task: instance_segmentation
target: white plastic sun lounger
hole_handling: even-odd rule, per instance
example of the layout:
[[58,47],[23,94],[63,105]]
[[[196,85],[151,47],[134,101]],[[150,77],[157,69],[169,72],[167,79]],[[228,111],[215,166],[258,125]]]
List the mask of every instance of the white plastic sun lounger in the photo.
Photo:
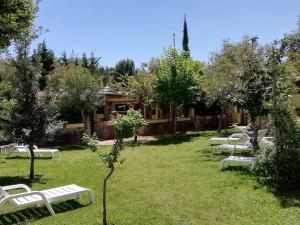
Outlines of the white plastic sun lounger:
[[219,151],[223,152],[225,150],[230,150],[233,152],[230,154],[233,154],[235,150],[242,151],[253,151],[253,148],[250,142],[246,142],[245,144],[235,144],[237,145],[231,144],[223,144],[218,146],[214,146],[213,149],[212,154],[216,153],[215,152],[219,150]]
[[[6,186],[0,187],[0,215],[10,210],[12,210],[34,206],[45,205],[51,215],[56,215],[50,203],[60,201],[68,200],[76,198],[80,198],[82,194],[87,193],[89,196],[90,204],[95,202],[92,191],[89,189],[84,188],[74,184],[46,190],[42,191],[32,191],[27,185],[23,184],[18,184],[16,185]],[[6,192],[9,190],[13,190],[14,189],[23,189],[27,192],[16,194],[10,195]]]
[[[225,150],[230,150],[232,151],[232,155],[236,150],[243,151],[252,151],[254,150],[252,145],[249,140],[250,140],[250,138],[245,132],[245,137],[247,137],[248,141],[244,141],[246,142],[243,144],[223,144],[218,146],[214,146],[212,150],[212,154],[213,154],[218,150],[222,152]],[[258,133],[258,142],[262,141],[267,133],[269,131],[266,129],[262,130],[259,130]]]
[[222,160],[221,163],[221,170],[223,170],[225,162],[226,163],[230,164],[232,163],[236,163],[243,164],[251,166],[254,164],[254,157],[249,157],[233,156],[229,156],[229,157]]
[[244,142],[248,140],[249,140],[250,137],[245,133],[247,132],[242,132],[244,133],[236,133],[229,135],[231,136],[225,137],[213,137],[208,139],[209,142],[223,142],[227,143],[232,142]]
[[[46,157],[59,158],[60,154],[58,149],[39,149],[35,146],[33,151],[36,157]],[[24,155],[30,158],[31,157],[30,152],[27,146],[19,145],[14,147],[14,150],[9,152],[9,156],[11,154]]]

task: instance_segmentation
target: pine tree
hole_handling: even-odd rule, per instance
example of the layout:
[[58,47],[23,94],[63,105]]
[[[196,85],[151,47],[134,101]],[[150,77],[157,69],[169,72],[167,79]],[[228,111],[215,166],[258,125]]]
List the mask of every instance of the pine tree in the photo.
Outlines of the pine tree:
[[41,76],[39,80],[40,91],[41,90],[45,89],[47,77],[50,72],[54,69],[54,59],[55,61],[54,53],[52,50],[48,49],[46,44],[45,39],[42,43],[38,44],[38,49],[35,51],[34,52],[33,58],[37,58],[37,59],[41,64]]
[[16,59],[13,59],[13,64],[16,70],[16,80],[15,84],[16,88],[15,98],[16,104],[13,105],[10,121],[6,131],[11,135],[16,143],[26,143],[29,147],[31,159],[30,166],[30,179],[34,179],[34,161],[35,159],[33,149],[33,145],[39,143],[43,140],[45,140],[49,126],[55,118],[52,113],[51,107],[49,104],[45,104],[38,96],[38,81],[40,69],[40,65],[37,59],[35,60],[29,56],[29,49],[32,39],[24,37],[24,40],[19,41],[16,45],[17,51]]
[[182,47],[184,51],[188,52],[189,55],[190,50],[188,44],[189,41],[188,36],[188,31],[186,19],[186,15],[185,14],[184,20],[183,35]]
[[66,51],[63,51],[63,52],[60,59],[61,64],[67,66],[69,63],[69,59],[68,59]]
[[81,61],[82,59],[82,67],[87,68],[89,67],[89,64],[88,59],[86,53],[83,53],[82,57]]
[[99,63],[100,57],[96,57],[92,51],[90,58],[89,59],[88,69],[90,70],[91,74],[95,75],[97,72],[99,68]]

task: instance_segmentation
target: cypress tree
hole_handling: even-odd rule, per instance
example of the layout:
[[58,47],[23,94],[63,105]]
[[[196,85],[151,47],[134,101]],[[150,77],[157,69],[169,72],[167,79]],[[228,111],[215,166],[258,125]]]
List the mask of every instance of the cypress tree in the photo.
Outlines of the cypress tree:
[[188,39],[188,31],[186,19],[186,15],[185,14],[184,20],[183,35],[182,47],[184,51],[188,52],[189,55],[190,50],[188,44],[189,40]]

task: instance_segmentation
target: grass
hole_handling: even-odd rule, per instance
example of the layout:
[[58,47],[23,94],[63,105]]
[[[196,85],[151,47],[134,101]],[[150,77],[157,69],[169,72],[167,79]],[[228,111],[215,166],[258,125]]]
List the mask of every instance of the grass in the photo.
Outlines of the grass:
[[[134,146],[128,145],[123,153],[126,160],[123,165],[117,164],[116,170],[108,184],[108,219],[110,224],[121,225],[158,225],[177,224],[182,225],[217,224],[281,224],[299,224],[300,218],[300,197],[299,192],[291,193],[284,193],[272,190],[258,185],[245,167],[234,166],[230,167],[223,172],[220,171],[220,161],[226,154],[211,156],[211,149],[206,138],[216,133],[210,132],[196,132],[174,137],[163,137],[159,140]],[[57,216],[50,216],[44,207],[24,210],[0,216],[0,225],[19,224],[54,225],[59,224],[86,225],[101,224],[102,180],[107,171],[102,162],[94,152],[78,147],[61,149],[61,158],[57,160],[36,160],[36,173],[40,175],[31,185],[34,190],[39,190],[74,183],[93,190],[97,203],[89,206],[87,197],[79,201],[70,201],[54,205]],[[0,185],[23,183],[29,184],[27,179],[29,160],[23,159],[8,159],[0,164]],[[110,146],[102,146],[103,151],[108,150]]]

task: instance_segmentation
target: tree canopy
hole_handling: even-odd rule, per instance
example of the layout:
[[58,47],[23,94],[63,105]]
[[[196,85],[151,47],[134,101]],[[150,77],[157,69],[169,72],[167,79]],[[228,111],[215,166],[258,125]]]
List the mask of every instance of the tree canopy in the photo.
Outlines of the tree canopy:
[[36,15],[38,9],[37,4],[30,0],[1,0],[0,3],[0,51],[10,46],[11,41],[17,40],[24,34],[29,34],[32,28],[32,25]]

